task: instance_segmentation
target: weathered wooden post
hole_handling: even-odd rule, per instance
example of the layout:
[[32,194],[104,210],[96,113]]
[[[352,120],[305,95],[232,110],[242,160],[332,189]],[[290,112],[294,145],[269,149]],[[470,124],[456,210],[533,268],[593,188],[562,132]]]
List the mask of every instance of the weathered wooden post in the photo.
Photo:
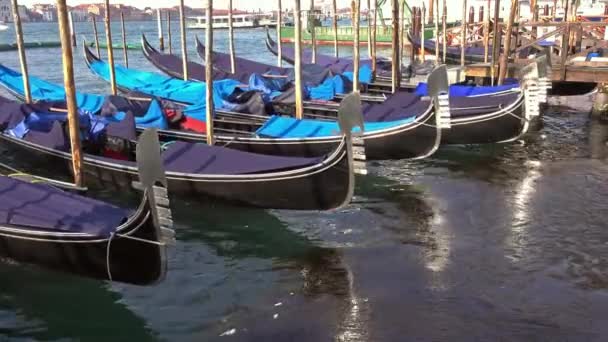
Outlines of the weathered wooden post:
[[469,8],[468,23],[468,27],[467,25],[468,30],[472,30],[471,26],[470,25],[474,24],[475,20],[475,11],[474,6],[470,6]]
[[294,15],[294,25],[295,31],[294,35],[295,53],[294,59],[295,85],[295,114],[297,119],[303,119],[303,102],[302,67],[301,26],[301,11],[300,0],[295,0]]
[[[425,21],[426,9],[423,1],[421,10],[420,21],[420,43],[421,47],[420,52],[420,59],[421,63],[425,62],[426,51],[425,46],[425,36],[426,28]],[[400,7],[400,14],[403,14],[404,2],[402,0]],[[400,46],[401,52],[403,45],[403,40],[400,40]],[[404,36],[402,30],[400,30],[400,37]],[[403,18],[400,18],[400,23],[403,24]]]
[[[404,52],[405,32],[405,18],[402,16],[399,21],[399,73],[402,74],[402,69]],[[401,15],[403,15],[405,7],[405,1],[400,1],[399,10]]]
[[105,0],[105,26],[107,46],[107,53],[109,69],[111,88],[111,95],[117,95],[117,90],[115,74],[114,63],[114,59],[112,42],[111,29],[111,23],[110,19],[111,15],[109,0]]
[[501,33],[502,29],[499,23],[500,7],[500,0],[495,0],[494,14],[493,37],[492,61],[491,68],[491,84],[494,85],[495,77],[496,77],[495,72],[496,63],[498,56],[500,52],[501,40]]
[[434,24],[434,0],[429,0],[428,14],[429,14],[427,21],[428,24]]
[[213,116],[214,110],[213,87],[213,60],[212,56],[213,48],[213,0],[207,0],[206,15],[206,42],[205,59],[206,63],[205,72],[206,96],[206,129],[207,145],[214,145],[214,137]]
[[232,74],[236,73],[235,51],[234,44],[234,38],[233,17],[233,13],[232,0],[228,0],[229,6],[228,18],[229,24],[229,48],[230,60],[231,72]]
[[435,0],[431,0],[431,2],[435,2],[436,1],[436,6],[434,6],[436,13],[436,17],[434,21],[435,25],[435,29],[434,33],[435,39],[435,59],[436,63],[434,64],[438,65],[440,64],[439,53],[440,48],[439,43],[439,20],[440,22],[439,15],[439,0]]
[[366,17],[367,21],[367,42],[368,56],[371,60],[372,56],[372,43],[371,30],[372,26],[371,19],[371,0],[367,0],[367,13]]
[[180,35],[181,47],[182,63],[183,79],[187,81],[189,77],[188,72],[188,58],[186,40],[185,14],[184,4],[184,0],[180,0],[179,10],[180,18]]
[[[539,12],[540,8],[535,3],[533,10],[532,15],[533,13],[532,21],[535,23],[537,23],[539,19]],[[538,35],[538,26],[533,26],[532,29],[532,37],[533,39],[537,39]]]
[[377,54],[376,56],[377,50],[377,12],[378,0],[374,0],[373,24],[372,31],[372,72],[375,78],[377,68],[376,63],[377,65]]
[[282,0],[278,0],[278,11],[276,31],[277,31],[277,65],[278,67],[282,67],[282,39],[281,35],[282,19]]
[[338,0],[332,0],[332,8],[333,18],[332,22],[334,38],[334,54],[337,59],[339,57],[338,46],[338,27],[337,20],[338,22],[337,6],[336,1]]
[[499,72],[498,85],[502,85],[507,74],[508,68],[508,62],[511,49],[511,40],[512,36],[513,24],[515,19],[516,11],[516,7],[518,4],[518,0],[511,0],[510,11],[509,19],[506,27],[504,51],[500,62]]
[[358,93],[360,89],[359,75],[360,53],[360,0],[351,0],[351,8],[353,17],[354,33],[353,56],[353,91]]
[[77,47],[76,38],[74,27],[73,15],[71,11],[68,13],[69,21],[69,25],[71,41],[73,47]]
[[314,0],[310,0],[310,9],[308,15],[308,27],[310,31],[311,40],[312,48],[312,54],[311,63],[314,64],[316,63],[316,56],[317,54],[315,25],[314,6]]
[[172,43],[172,38],[171,19],[171,10],[168,10],[167,13],[167,28],[168,42],[168,46],[169,54],[171,55],[173,54]]
[[18,5],[17,0],[11,0],[12,11],[15,28],[17,44],[20,63],[25,97],[25,102],[30,103],[32,102],[30,86],[29,81],[29,76],[26,56],[24,46],[23,34],[20,16],[18,12]]
[[462,18],[461,37],[461,67],[464,67],[465,63],[465,50],[467,31],[467,22],[466,18],[467,2],[466,0],[463,0]]
[[72,163],[72,167],[74,175],[74,182],[76,186],[83,187],[84,181],[82,172],[81,147],[78,111],[76,104],[76,96],[73,72],[73,61],[71,39],[69,29],[69,23],[66,0],[57,0],[57,7],[60,35],[62,46],[62,52],[64,83],[68,116],[68,126],[70,135],[70,139]]
[[489,52],[490,30],[490,1],[492,0],[487,0],[487,14],[485,15],[484,34],[484,63],[488,63]]
[[159,46],[161,51],[164,51],[164,37],[163,33],[162,16],[162,12],[160,8],[158,9],[157,10],[157,25],[159,41]]
[[128,69],[128,51],[126,37],[126,33],[124,19],[124,15],[122,11],[121,11],[120,15],[121,23],[122,40],[123,50],[123,57],[125,65]]
[[93,27],[95,42],[96,52],[98,57],[100,57],[100,49],[98,33],[96,21],[96,16],[93,14],[91,14],[91,16]]
[[393,28],[392,37],[392,45],[393,49],[392,54],[392,92],[395,93],[399,88],[400,84],[399,63],[400,65],[399,56],[399,24],[400,17],[399,12],[399,7],[398,0],[392,0],[392,24]]

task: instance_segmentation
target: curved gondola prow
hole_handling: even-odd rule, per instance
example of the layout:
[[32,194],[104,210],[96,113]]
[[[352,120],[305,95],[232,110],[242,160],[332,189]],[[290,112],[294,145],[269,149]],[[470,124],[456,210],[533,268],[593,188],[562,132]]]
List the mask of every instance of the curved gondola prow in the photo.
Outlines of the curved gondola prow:
[[142,51],[146,57],[150,56],[151,53],[159,53],[149,42],[147,39],[147,38],[143,32],[141,35],[141,37]]
[[[197,53],[203,62],[203,65],[207,66],[206,55],[206,47],[200,40],[197,35],[195,38],[196,49]],[[232,74],[231,70],[227,70],[223,68],[222,68],[215,62],[217,61],[215,53],[212,50],[211,55],[212,53],[212,58],[214,62],[212,67],[214,68],[212,69],[228,74]]]
[[[367,174],[365,147],[363,138],[364,128],[364,121],[362,113],[361,98],[359,93],[351,93],[344,98],[341,102],[338,111],[338,121],[341,133],[346,139],[349,169],[349,189],[344,202],[339,208],[349,204],[354,193],[355,181],[355,173],[363,175]],[[356,127],[360,128],[358,132],[352,132]]]
[[519,72],[525,98],[525,119],[529,121],[540,115],[539,86],[539,64],[536,61],[523,67]]
[[83,52],[86,64],[88,68],[92,70],[92,63],[101,61],[100,57],[95,55],[86,44],[86,41],[83,41]]
[[[174,240],[173,224],[167,187],[168,185],[163,164],[160,153],[160,145],[156,129],[146,129],[139,137],[136,149],[136,156],[138,168],[139,182],[134,183],[134,187],[143,190],[153,222],[159,242],[163,244]],[[163,270],[162,275],[158,280],[162,280],[166,271],[166,250],[161,247],[161,256],[165,270]]]
[[449,83],[446,65],[440,65],[435,67],[429,76],[427,81],[428,85],[428,91],[429,95],[432,99],[436,114],[436,124],[439,129],[447,129],[451,128],[451,115],[449,103]]
[[[265,43],[267,48],[273,55],[278,56],[278,50],[277,43],[272,39],[268,26],[266,26],[266,38]],[[285,54],[282,55],[282,60],[292,65],[296,62],[290,58]]]

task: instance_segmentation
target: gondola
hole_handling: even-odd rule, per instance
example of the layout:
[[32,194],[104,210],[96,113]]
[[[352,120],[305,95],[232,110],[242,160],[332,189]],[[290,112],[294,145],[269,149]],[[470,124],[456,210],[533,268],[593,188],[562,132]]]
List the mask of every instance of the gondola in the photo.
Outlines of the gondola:
[[[449,86],[450,104],[453,123],[452,128],[442,130],[441,144],[468,144],[508,142],[517,139],[527,132],[531,117],[526,118],[525,101],[525,92],[532,89],[518,89],[519,84],[514,84],[501,87],[489,87],[457,86]],[[414,87],[405,87],[397,93],[388,95],[384,103],[370,104],[365,108],[381,108],[385,105],[388,109],[395,103],[411,99],[412,93],[424,96],[428,95],[427,88],[421,94],[415,93],[420,90]],[[325,104],[319,104],[309,103],[305,108],[306,112],[318,115],[332,115]],[[158,62],[160,54],[148,44],[144,44],[147,50],[146,55],[154,57],[152,59]],[[213,60],[225,64],[227,55],[215,52]],[[263,66],[255,66],[256,62],[242,62],[243,68],[252,65],[258,70],[262,70]],[[199,41],[198,46],[199,51],[204,52],[203,48]],[[179,69],[175,69],[174,74],[180,73]],[[538,104],[529,104],[530,109]]]
[[85,277],[142,285],[151,285],[163,279],[167,271],[166,241],[173,237],[171,214],[167,193],[167,182],[160,163],[158,139],[154,130],[143,133],[137,148],[137,166],[133,166],[138,175],[139,187],[143,192],[143,198],[137,210],[131,213],[118,207],[57,188],[47,184],[31,183],[8,177],[0,176],[0,256],[24,263],[33,264],[54,270]]
[[[465,63],[484,63],[484,47],[467,46],[469,47],[465,47]],[[458,46],[448,46],[445,54],[447,63],[456,64],[461,64],[461,48]],[[436,44],[434,40],[424,40],[425,51],[434,55],[436,50]],[[413,43],[415,49],[420,49],[420,38],[412,36],[410,32],[408,32],[408,40]],[[443,49],[442,44],[440,44],[439,51],[439,55],[443,57]]]
[[[284,76],[290,75],[293,69],[289,68],[281,68],[235,56],[236,69],[237,73],[231,74],[228,70],[230,66],[230,57],[227,53],[213,52],[214,79],[236,79],[246,84],[252,74],[264,75],[268,74]],[[144,55],[152,64],[167,75],[177,78],[183,78],[183,71],[182,60],[179,56],[158,52],[142,34],[142,47]],[[510,90],[519,87],[519,83],[510,83],[503,86],[486,87],[474,86],[462,83],[450,85],[450,97],[471,96],[478,96],[486,94],[492,94],[496,95]],[[189,79],[204,82],[205,72],[205,66],[200,64],[188,61],[188,67]],[[426,84],[405,84],[401,84],[401,89],[416,93],[422,96],[427,96]],[[310,110],[318,113],[320,104],[313,101],[304,101],[305,111]],[[362,93],[362,101],[379,102],[384,100],[385,96],[367,96]],[[205,46],[196,38],[196,48],[199,55],[204,61],[205,55]],[[316,75],[311,75],[312,71],[305,70],[304,77],[311,79],[321,79]],[[365,87],[366,91],[374,91],[373,87],[385,88],[377,84]],[[343,95],[339,94],[336,98],[338,100]]]
[[[256,153],[284,156],[300,156],[307,157],[324,155],[333,152],[342,139],[336,124],[331,122],[317,123],[324,129],[318,134],[294,137],[264,135],[257,133],[274,117],[217,111],[214,119],[215,139],[217,144],[234,149]],[[363,135],[367,160],[417,158],[432,154],[439,145],[434,113],[427,100],[427,107],[417,106],[419,110],[423,109],[418,116],[400,122],[375,124],[367,127]],[[63,98],[64,94],[61,87],[31,76],[32,97],[37,100],[46,100],[50,94],[55,94],[53,99]],[[22,84],[21,74],[0,65],[0,84],[15,96],[23,100],[24,96],[20,84]],[[196,142],[206,141],[205,133],[173,129],[162,129],[158,131],[163,140],[178,140]],[[92,112],[103,103],[105,97],[97,95],[76,94],[83,104],[94,103],[88,110]],[[140,113],[143,117],[154,116],[147,113]],[[129,100],[129,102],[142,102],[137,100]],[[337,113],[337,105],[332,112]]]
[[[210,198],[261,208],[312,210],[325,210],[338,208],[349,203],[352,196],[354,185],[354,165],[350,133],[355,123],[351,120],[341,120],[341,138],[328,155],[306,158],[269,156],[233,150],[225,147],[176,141],[164,144],[162,158],[167,180],[173,194],[200,199]],[[133,141],[136,137],[135,124],[132,113],[127,112],[121,121],[114,122],[85,113],[81,114],[83,125],[81,129],[84,139],[83,171],[90,186],[121,189],[127,188],[137,177],[137,166],[133,161]],[[67,141],[62,124],[66,117],[50,110],[54,103],[19,104],[0,97],[0,127],[5,127],[0,136],[6,147],[15,152],[38,156],[48,165],[69,167],[72,157],[67,151]],[[345,103],[342,111],[352,107]],[[354,95],[349,101],[359,101]],[[356,119],[352,112],[347,114]],[[83,126],[88,120],[89,126]],[[364,166],[356,166],[364,170]],[[356,151],[364,155],[363,151]]]
[[[441,141],[441,131],[432,101],[413,96],[403,102],[396,98],[393,104],[382,107],[366,104],[364,108],[365,130],[362,137],[365,145],[365,154],[369,160],[425,158],[435,152]],[[242,141],[252,145],[258,145],[261,137],[273,138],[264,141],[267,150],[258,150],[262,153],[297,155],[324,150],[335,143],[336,137],[332,131],[336,131],[335,125],[338,103],[330,108],[323,107],[325,112],[332,114],[329,118],[323,115],[310,114],[310,120],[298,120],[276,116],[266,117],[260,116],[253,131],[258,137],[253,138],[243,137],[230,143],[230,148]],[[172,79],[151,73],[146,73],[116,65],[117,74],[125,77],[117,77],[117,87],[124,92],[136,91],[156,96],[175,102],[186,99],[187,94],[177,90],[186,87],[196,94],[203,94],[204,85],[199,82]],[[89,49],[85,47],[85,58],[90,69],[108,82],[108,65],[93,54]],[[293,125],[305,128],[302,130],[270,130],[271,126],[280,126],[284,128]],[[252,122],[247,114],[237,114],[242,122]],[[148,80],[133,87],[133,81],[144,79]],[[311,120],[320,116],[325,120]],[[198,99],[189,98],[190,104]],[[198,91],[192,91],[193,87],[200,87]],[[371,116],[375,116],[375,120],[366,120]],[[438,73],[445,72],[445,69],[438,69]],[[431,98],[438,94],[430,93]],[[380,113],[385,111],[387,115]]]
[[[335,73],[343,73],[347,71],[352,71],[353,67],[353,62],[352,58],[342,58],[316,53],[316,64],[329,69]],[[392,71],[392,61],[379,57],[376,62],[376,71],[377,75],[390,76]],[[295,63],[295,49],[287,46],[282,46],[282,51],[281,56],[282,60],[292,65]],[[269,51],[276,56],[278,56],[278,46],[271,36],[267,28],[265,42]],[[312,50],[308,49],[303,49],[302,54],[302,63],[307,64],[312,63]],[[360,59],[360,65],[371,67],[372,59]]]

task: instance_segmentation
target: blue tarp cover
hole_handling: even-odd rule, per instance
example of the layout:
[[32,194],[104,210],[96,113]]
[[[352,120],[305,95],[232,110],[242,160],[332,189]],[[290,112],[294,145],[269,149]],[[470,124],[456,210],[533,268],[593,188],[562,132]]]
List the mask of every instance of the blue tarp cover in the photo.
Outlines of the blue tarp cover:
[[[263,126],[255,132],[259,136],[277,138],[292,138],[321,137],[332,136],[340,134],[339,126],[337,122],[322,121],[306,119],[299,120],[294,118],[279,116],[272,116]],[[415,117],[411,117],[403,120],[384,122],[368,122],[364,123],[364,128],[366,132],[371,131],[376,131],[388,129],[415,121]],[[360,131],[358,127],[352,130],[355,132]]]

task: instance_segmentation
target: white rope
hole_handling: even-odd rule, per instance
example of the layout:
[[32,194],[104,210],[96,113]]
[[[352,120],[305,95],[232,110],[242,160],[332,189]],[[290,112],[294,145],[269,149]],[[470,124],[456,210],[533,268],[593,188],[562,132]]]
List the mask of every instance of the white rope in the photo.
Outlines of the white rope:
[[110,263],[110,251],[111,243],[116,233],[114,231],[110,236],[109,240],[108,241],[106,252],[106,266],[108,278],[108,280],[112,281],[112,277]]

